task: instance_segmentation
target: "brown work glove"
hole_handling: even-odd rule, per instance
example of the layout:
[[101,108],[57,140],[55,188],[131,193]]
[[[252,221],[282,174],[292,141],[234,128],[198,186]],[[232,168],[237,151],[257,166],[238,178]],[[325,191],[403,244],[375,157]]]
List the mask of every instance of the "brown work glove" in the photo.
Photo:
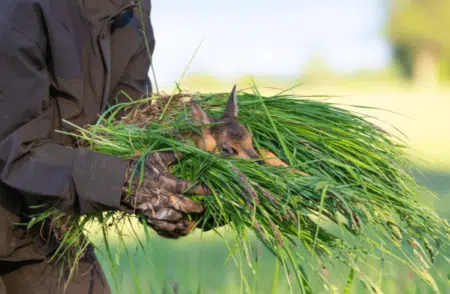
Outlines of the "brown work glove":
[[[139,167],[131,180],[131,190],[128,189],[130,183],[126,180],[125,186],[128,191],[124,194],[123,201],[124,205],[134,210],[136,214],[144,216],[147,223],[152,228],[161,236],[169,238],[177,238],[181,236],[185,236],[195,227],[196,221],[192,219],[197,219],[204,213],[205,209],[201,203],[193,201],[182,195],[183,193],[201,195],[209,194],[210,190],[205,186],[201,185],[194,185],[194,182],[180,179],[170,174],[168,170],[169,166],[178,160],[173,152],[153,152],[147,156],[145,160],[144,174],[143,181],[140,180]],[[135,162],[131,162],[130,166],[127,173],[128,178],[134,166]]]

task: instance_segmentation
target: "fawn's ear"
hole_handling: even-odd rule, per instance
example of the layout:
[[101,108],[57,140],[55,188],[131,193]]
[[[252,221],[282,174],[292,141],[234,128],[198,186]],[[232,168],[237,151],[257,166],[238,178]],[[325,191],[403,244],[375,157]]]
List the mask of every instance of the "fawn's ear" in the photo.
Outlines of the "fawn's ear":
[[222,118],[226,118],[237,119],[238,115],[238,107],[236,91],[236,85],[234,85],[228,101],[224,112]]
[[192,115],[194,121],[198,122],[202,124],[209,124],[214,122],[214,118],[207,114],[201,107],[198,103],[199,102],[192,101],[190,102]]

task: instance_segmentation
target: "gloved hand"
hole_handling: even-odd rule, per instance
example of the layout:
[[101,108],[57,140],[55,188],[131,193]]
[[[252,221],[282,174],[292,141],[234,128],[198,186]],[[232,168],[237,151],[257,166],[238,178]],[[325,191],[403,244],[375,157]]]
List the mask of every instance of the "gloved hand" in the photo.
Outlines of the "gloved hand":
[[[201,195],[211,194],[210,189],[203,185],[194,185],[193,181],[180,179],[170,174],[168,170],[169,166],[178,160],[173,152],[153,152],[146,157],[144,170],[143,181],[140,180],[139,167],[132,179],[128,179],[136,162],[131,162],[130,166],[127,172],[125,187],[127,191],[130,185],[129,180],[131,180],[131,190],[124,194],[123,203],[127,206],[135,210],[136,213],[144,216],[148,225],[154,229],[159,235],[168,238],[177,238],[181,236],[185,236],[195,227],[196,221],[192,219],[197,219],[204,213],[205,209],[201,203],[192,200],[182,195],[183,193]],[[188,216],[192,216],[191,220]]]

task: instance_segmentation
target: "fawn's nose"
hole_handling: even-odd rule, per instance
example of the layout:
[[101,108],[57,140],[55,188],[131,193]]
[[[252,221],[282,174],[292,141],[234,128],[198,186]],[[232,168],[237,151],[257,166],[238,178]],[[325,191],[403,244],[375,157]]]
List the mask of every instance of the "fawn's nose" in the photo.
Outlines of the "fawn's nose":
[[[247,153],[249,157],[254,159],[259,158],[260,158],[259,154],[252,148],[248,150],[247,149]],[[261,160],[259,160],[255,162],[258,163],[256,164],[262,165],[265,163]]]

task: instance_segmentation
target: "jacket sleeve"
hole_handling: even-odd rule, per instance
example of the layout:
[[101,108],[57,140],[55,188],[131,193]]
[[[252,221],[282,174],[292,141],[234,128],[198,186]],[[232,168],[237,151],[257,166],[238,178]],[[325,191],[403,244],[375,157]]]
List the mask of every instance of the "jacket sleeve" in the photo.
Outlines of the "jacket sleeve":
[[123,182],[125,175],[126,161],[112,156],[100,154],[84,148],[72,149],[59,144],[52,139],[56,123],[59,119],[58,108],[55,99],[49,98],[50,75],[46,67],[45,34],[29,36],[0,20],[0,34],[2,38],[0,49],[0,182],[21,192],[29,198],[41,199],[45,202],[57,203],[59,207],[83,214],[119,208]]
[[[139,22],[139,29],[142,29],[143,33],[139,32],[141,36],[141,42],[136,52],[129,62],[122,76],[113,93],[114,95],[112,98],[114,103],[120,103],[129,101],[129,98],[136,100],[152,93],[152,86],[149,77],[149,72],[152,60],[152,56],[155,48],[155,42],[154,33],[150,17],[150,1],[141,1],[145,4],[141,12],[136,8],[134,13],[136,17],[134,21]],[[143,20],[139,19],[141,15],[144,16]],[[143,24],[144,29],[141,28]]]

